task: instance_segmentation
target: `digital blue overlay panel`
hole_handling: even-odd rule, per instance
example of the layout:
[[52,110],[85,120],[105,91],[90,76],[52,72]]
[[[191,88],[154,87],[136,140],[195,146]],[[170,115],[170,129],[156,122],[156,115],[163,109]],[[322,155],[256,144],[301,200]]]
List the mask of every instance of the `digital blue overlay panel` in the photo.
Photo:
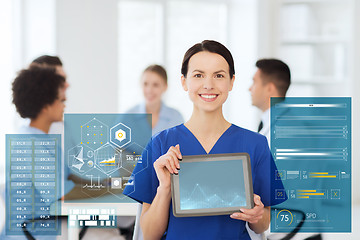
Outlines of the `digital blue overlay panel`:
[[272,180],[273,184],[277,181],[282,181],[286,189],[276,189],[274,193],[275,198],[284,198],[287,194],[288,198],[284,203],[272,207],[271,232],[290,232],[295,229],[301,232],[351,232],[351,98],[335,97],[320,97],[316,98],[310,97],[298,98],[293,97],[284,99],[271,98],[271,149],[278,170],[273,169],[275,176]]
[[[35,134],[6,134],[6,235],[24,235],[23,230],[25,229],[34,237],[41,235],[60,235],[61,233],[59,214],[61,215],[60,201],[56,201],[61,198],[61,135]],[[53,212],[50,212],[50,205],[54,206]]]
[[141,162],[145,146],[150,140],[152,134],[151,123],[151,115],[147,114],[65,114],[65,164],[71,174],[76,176],[79,180],[75,189],[65,196],[65,202],[72,200],[76,200],[81,199],[81,202],[135,202],[123,194],[124,187],[132,183],[131,174],[137,162]]
[[246,206],[246,200],[244,180],[242,165],[243,164],[242,160],[233,160],[229,161],[217,161],[195,162],[181,162],[181,171],[179,175],[180,206],[180,210],[215,208],[227,207]]

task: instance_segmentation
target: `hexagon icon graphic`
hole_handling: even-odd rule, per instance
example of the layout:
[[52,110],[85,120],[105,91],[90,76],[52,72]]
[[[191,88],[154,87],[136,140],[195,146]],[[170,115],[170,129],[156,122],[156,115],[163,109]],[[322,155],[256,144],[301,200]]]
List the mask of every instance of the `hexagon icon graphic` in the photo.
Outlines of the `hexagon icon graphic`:
[[102,171],[106,174],[110,174],[120,168],[121,164],[121,152],[120,152],[114,147],[108,143],[105,144],[105,145],[95,150],[95,162],[96,168],[100,169]]
[[[115,197],[120,199],[124,199],[128,197],[122,194],[124,189],[129,185],[130,185],[129,188],[131,194],[134,190],[133,180],[134,178],[135,177],[131,176],[131,173],[127,172],[128,171],[120,167],[119,172],[120,176],[122,176],[123,177],[111,178],[111,186],[112,187],[108,188],[108,192],[114,196]],[[117,180],[120,185],[117,185],[116,186]],[[120,180],[117,179],[122,179]]]
[[76,173],[82,175],[93,169],[94,165],[94,160],[93,156],[94,154],[92,149],[87,146],[83,144],[80,144],[68,150],[68,165],[71,170]]
[[115,138],[121,142],[122,141],[126,139],[126,132],[121,129],[120,128],[117,132],[116,130],[115,137]]
[[131,143],[133,144],[127,146],[123,151],[122,149],[121,167],[129,171],[129,172],[133,172],[134,168],[135,168],[136,164],[143,164],[143,168],[141,169],[146,169],[148,160],[143,161],[143,156],[147,159],[148,157],[148,151],[138,144],[136,143]]
[[108,138],[107,139],[108,131],[108,126],[99,120],[95,118],[93,118],[93,119],[89,121],[81,126],[81,143],[93,149],[96,149],[100,147],[106,143]]
[[131,142],[131,129],[125,125],[121,123],[119,123],[110,129],[110,142],[117,146],[117,147],[121,148]]

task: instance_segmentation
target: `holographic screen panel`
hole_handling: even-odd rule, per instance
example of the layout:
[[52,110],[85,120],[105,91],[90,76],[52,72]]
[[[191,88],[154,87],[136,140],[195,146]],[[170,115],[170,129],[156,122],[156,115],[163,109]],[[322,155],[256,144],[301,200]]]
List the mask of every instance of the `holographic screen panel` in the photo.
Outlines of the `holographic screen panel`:
[[147,154],[145,148],[151,137],[151,115],[147,114],[65,114],[65,164],[71,174],[76,177],[77,181],[75,188],[65,196],[65,202],[72,201],[104,203],[109,202],[115,203],[122,202],[135,202],[122,193],[125,187],[133,182],[131,178],[131,174],[135,166],[138,162],[142,162],[142,154]]
[[276,181],[283,181],[285,189],[276,189],[272,196],[276,198],[282,198],[287,194],[288,200],[283,203],[272,208],[271,232],[290,232],[295,229],[301,232],[351,232],[351,98],[337,97],[323,97],[313,98],[309,97],[297,98],[271,98],[271,149],[278,170],[273,170],[276,176],[272,180],[273,185]]
[[61,205],[59,200],[61,197],[61,135],[47,134],[6,134],[6,191],[5,195],[6,203],[6,235],[24,235],[24,228],[34,237],[44,235],[61,235],[60,218],[61,213]]

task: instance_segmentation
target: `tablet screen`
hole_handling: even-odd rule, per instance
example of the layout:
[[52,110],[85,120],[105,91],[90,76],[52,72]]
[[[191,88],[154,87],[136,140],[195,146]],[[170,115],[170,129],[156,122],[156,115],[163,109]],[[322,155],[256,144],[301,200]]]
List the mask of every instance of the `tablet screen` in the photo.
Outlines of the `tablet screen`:
[[171,174],[171,188],[173,212],[174,216],[179,217],[221,215],[230,214],[237,211],[241,208],[247,208],[249,209],[253,207],[253,193],[251,171],[250,158],[247,153],[232,153],[228,154],[217,154],[195,155],[184,156],[180,164],[179,175]]
[[244,181],[243,160],[232,160],[230,161],[217,161],[195,162],[181,162],[181,169],[179,172],[180,210],[215,208],[223,208],[241,206],[246,206],[246,195]]

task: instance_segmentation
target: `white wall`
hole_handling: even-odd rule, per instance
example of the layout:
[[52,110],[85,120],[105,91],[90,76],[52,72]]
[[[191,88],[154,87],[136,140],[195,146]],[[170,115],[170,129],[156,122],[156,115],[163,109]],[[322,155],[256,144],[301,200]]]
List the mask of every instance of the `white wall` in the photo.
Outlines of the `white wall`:
[[0,50],[1,54],[0,59],[1,84],[0,91],[0,96],[1,106],[0,110],[2,114],[0,122],[0,153],[1,151],[0,160],[0,185],[5,183],[5,134],[12,132],[12,121],[11,114],[14,110],[11,103],[11,79],[13,75],[12,70],[13,65],[12,62],[12,56],[11,52],[12,48],[12,18],[11,14],[13,9],[12,7],[11,0],[6,0],[4,1],[0,1],[0,32],[5,34],[0,37]]
[[353,112],[352,124],[353,128],[352,136],[353,140],[352,142],[353,156],[352,160],[353,166],[352,181],[353,179],[353,198],[355,202],[360,203],[360,193],[359,189],[360,177],[360,148],[359,150],[360,142],[360,125],[359,127],[360,119],[360,67],[360,30],[358,24],[355,24],[360,22],[360,15],[358,14],[360,11],[360,2],[355,0],[355,6],[354,10],[355,19],[353,28],[354,30],[354,57],[354,72],[352,82],[352,96],[353,100],[352,104]]
[[256,70],[255,63],[257,59],[258,34],[257,27],[258,23],[257,10],[257,1],[249,0],[238,1],[238,5],[236,8],[231,6],[229,14],[230,14],[229,22],[233,24],[229,34],[229,41],[235,64],[235,81],[233,89],[230,93],[227,101],[224,107],[224,113],[229,121],[242,127],[257,131],[257,127],[260,121],[259,112],[256,107],[251,105],[251,96],[248,90],[252,83],[252,78]]
[[57,52],[62,59],[67,73],[70,86],[68,93],[68,98],[66,112],[86,112],[97,113],[95,112],[110,113],[117,112],[118,99],[117,92],[118,77],[117,64],[118,55],[117,46],[117,24],[118,20],[117,15],[117,0],[108,0],[104,1],[94,0],[57,0],[56,11],[57,26],[56,30],[57,38]]
[[49,55],[56,54],[56,47],[55,20],[56,22],[55,13],[55,8],[56,0],[29,0],[25,1],[20,1],[21,5],[20,10],[21,17],[20,18],[21,23],[18,25],[21,44],[22,48],[18,56],[21,63],[17,68],[22,68],[28,65],[32,60],[41,55],[47,54]]

